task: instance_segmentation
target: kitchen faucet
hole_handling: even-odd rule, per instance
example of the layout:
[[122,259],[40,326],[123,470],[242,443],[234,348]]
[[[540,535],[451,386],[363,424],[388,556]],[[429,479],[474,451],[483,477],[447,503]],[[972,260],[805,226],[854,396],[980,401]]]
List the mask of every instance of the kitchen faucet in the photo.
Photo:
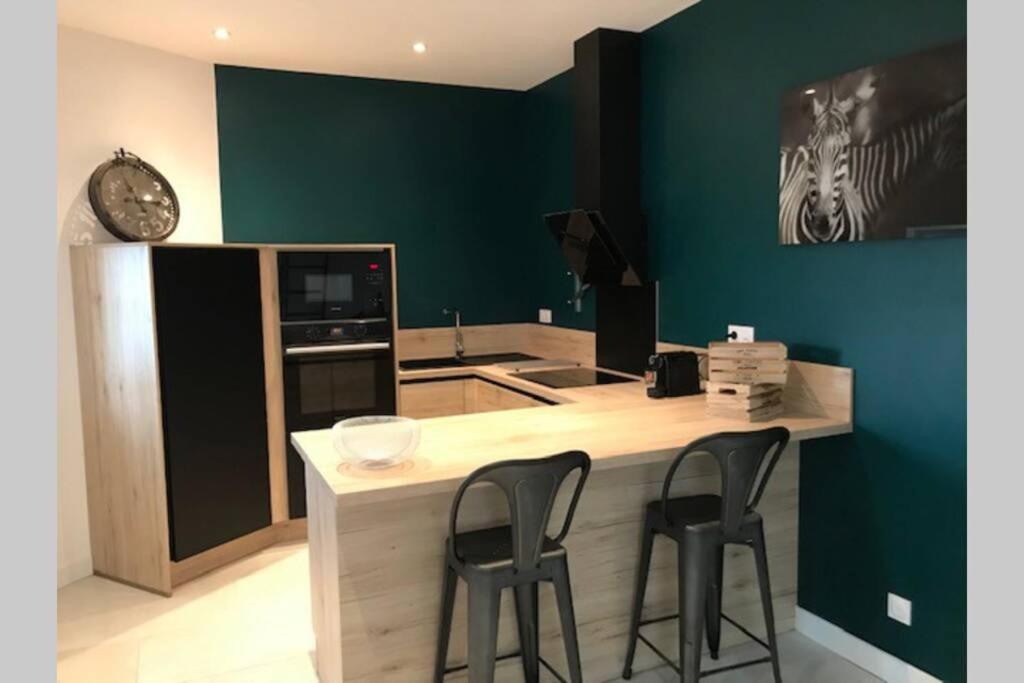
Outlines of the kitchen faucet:
[[455,357],[460,360],[463,358],[465,351],[463,336],[461,328],[461,315],[459,309],[450,309],[446,307],[442,310],[444,315],[453,315],[455,324]]

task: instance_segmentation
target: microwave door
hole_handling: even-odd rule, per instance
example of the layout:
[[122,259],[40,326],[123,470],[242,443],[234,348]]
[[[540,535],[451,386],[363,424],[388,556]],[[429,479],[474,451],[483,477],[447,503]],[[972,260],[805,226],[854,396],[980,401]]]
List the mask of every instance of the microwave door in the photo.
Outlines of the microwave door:
[[387,318],[390,314],[391,280],[389,254],[384,250],[365,252],[280,252],[278,262],[282,322],[290,322]]
[[318,265],[314,264],[304,264],[300,266],[293,266],[288,269],[285,277],[286,289],[282,294],[284,306],[290,320],[316,320],[325,318],[325,296],[327,280],[326,263]]
[[328,271],[325,277],[323,293],[323,302],[325,319],[334,319],[354,317],[355,311],[353,307],[354,297],[354,275],[350,272]]

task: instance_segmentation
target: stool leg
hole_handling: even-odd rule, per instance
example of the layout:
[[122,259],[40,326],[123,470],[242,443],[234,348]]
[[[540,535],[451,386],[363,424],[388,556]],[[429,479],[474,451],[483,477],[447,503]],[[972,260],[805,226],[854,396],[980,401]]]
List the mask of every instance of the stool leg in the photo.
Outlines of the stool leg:
[[721,628],[721,612],[723,585],[724,553],[724,545],[719,545],[716,552],[712,552],[713,564],[708,584],[706,603],[706,625],[707,637],[711,658],[717,660],[719,656],[719,651]]
[[445,673],[448,649],[457,585],[457,575],[453,568],[449,565],[446,558],[445,562],[442,592],[441,609],[435,665],[434,683],[442,683]]
[[757,568],[758,578],[768,640],[775,683],[782,683],[778,653],[778,649],[768,568],[763,526],[758,523],[753,540],[753,547]]
[[570,579],[567,560],[563,558],[554,563],[552,578],[555,590],[563,638],[569,670],[569,678],[571,683],[583,683],[581,665]]
[[530,583],[514,587],[516,605],[516,609],[523,668],[526,683],[539,683],[539,666],[538,583]]
[[632,674],[632,666],[635,654],[642,612],[649,572],[654,536],[653,530],[645,524],[641,544],[640,562],[637,571],[634,598],[628,643],[622,678],[629,680]]
[[500,588],[486,581],[470,581],[468,595],[468,683],[493,683],[496,663],[498,626],[500,611]]
[[704,636],[705,605],[712,560],[711,548],[707,542],[690,534],[684,534],[678,548],[679,577],[678,595],[680,620],[679,631],[680,668],[682,683],[697,683],[700,677],[701,655]]

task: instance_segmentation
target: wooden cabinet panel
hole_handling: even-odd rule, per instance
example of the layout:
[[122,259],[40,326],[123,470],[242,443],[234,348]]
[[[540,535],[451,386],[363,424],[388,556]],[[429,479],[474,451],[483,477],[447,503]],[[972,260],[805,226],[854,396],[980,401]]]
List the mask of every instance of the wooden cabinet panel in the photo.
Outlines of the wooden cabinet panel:
[[548,405],[542,401],[523,394],[480,379],[440,379],[436,380],[401,384],[401,415],[420,419],[453,415],[495,411]]
[[501,395],[504,390],[493,384],[475,379],[469,381],[473,382],[475,398],[471,412],[479,413],[495,411],[503,409]]
[[149,244],[134,244],[111,246],[71,246],[71,270],[73,282],[91,548],[96,573],[166,595],[171,592],[165,470]]
[[477,379],[467,380],[467,396],[471,395],[472,399],[467,398],[466,412],[486,412],[548,405],[539,400],[513,390],[507,389],[492,383]]
[[499,402],[502,410],[514,409],[549,405],[541,401],[521,393],[515,391],[499,388],[500,395]]
[[472,380],[456,379],[458,380],[439,380],[426,382],[404,383],[400,385],[401,397],[401,412],[402,416],[420,419],[462,414],[466,412],[465,389],[465,383]]

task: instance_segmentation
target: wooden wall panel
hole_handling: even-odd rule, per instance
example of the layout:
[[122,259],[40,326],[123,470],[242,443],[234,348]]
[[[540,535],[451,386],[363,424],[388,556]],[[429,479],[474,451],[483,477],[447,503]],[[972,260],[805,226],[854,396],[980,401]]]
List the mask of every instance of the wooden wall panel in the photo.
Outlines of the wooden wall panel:
[[[592,367],[596,363],[594,332],[533,323],[464,327],[467,354],[520,351],[548,359],[563,359]],[[848,368],[791,360],[785,395],[787,409],[801,414],[832,417],[852,423],[853,401],[853,371]],[[454,340],[453,327],[398,330],[399,354],[404,359],[452,356]],[[706,348],[667,342],[658,342],[657,351],[662,352],[685,350],[695,352],[702,356],[701,373],[706,378]]]
[[596,362],[596,351],[595,334],[589,331],[579,330],[535,323],[528,323],[526,352],[547,359],[569,360],[585,366],[594,366]]
[[71,248],[71,254],[88,498],[93,563],[96,573],[167,595],[171,588],[166,490],[150,246],[141,244]]
[[[529,324],[516,323],[495,325],[470,325],[462,327],[466,355],[471,355],[523,351],[528,344],[527,337]],[[455,335],[453,327],[399,329],[397,333],[397,347],[400,360],[427,358],[440,358],[453,356]]]
[[785,405],[788,410],[815,415],[825,415],[853,424],[853,369],[798,361],[791,361],[783,396]]
[[[527,353],[550,359],[565,359],[585,365],[593,365],[595,357],[594,332],[531,323],[508,323],[510,324],[462,326],[466,355],[509,352]],[[436,358],[453,356],[454,352],[454,327],[438,327],[434,328],[411,328],[398,330],[398,346],[400,359]]]

